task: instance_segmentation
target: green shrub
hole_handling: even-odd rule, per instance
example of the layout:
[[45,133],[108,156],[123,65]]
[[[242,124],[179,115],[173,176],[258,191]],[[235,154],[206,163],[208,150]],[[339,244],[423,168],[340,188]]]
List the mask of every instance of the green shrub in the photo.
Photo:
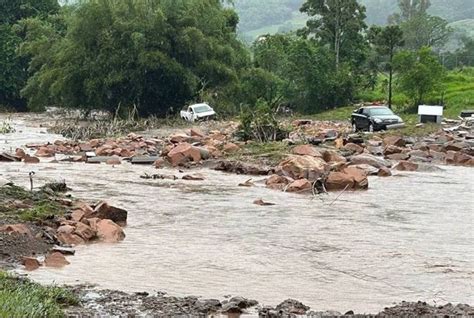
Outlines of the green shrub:
[[63,309],[64,307],[78,304],[78,300],[72,292],[56,286],[42,286],[36,283],[31,282],[28,280],[14,277],[5,273],[0,272],[0,317],[64,317]]

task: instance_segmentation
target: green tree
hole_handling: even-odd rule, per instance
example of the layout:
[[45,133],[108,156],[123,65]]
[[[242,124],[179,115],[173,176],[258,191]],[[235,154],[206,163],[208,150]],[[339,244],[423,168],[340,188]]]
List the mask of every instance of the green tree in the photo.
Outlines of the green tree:
[[0,67],[1,71],[0,76],[0,104],[12,106],[18,110],[26,110],[26,101],[20,97],[20,91],[25,84],[28,77],[28,57],[21,56],[17,53],[21,43],[24,39],[24,34],[21,28],[16,25],[22,19],[26,19],[32,17],[45,18],[50,14],[57,13],[59,9],[58,1],[48,0],[0,0]]
[[[25,53],[34,56],[29,69],[36,70],[23,91],[29,102],[30,107],[38,109],[50,103],[77,108],[97,108],[113,111],[118,107],[125,108],[136,107],[142,115],[155,114],[162,115],[177,111],[188,101],[198,98],[206,92],[215,95],[238,80],[240,70],[249,65],[249,57],[246,50],[236,37],[237,15],[230,9],[224,8],[220,0],[91,0],[82,2],[67,16],[67,31],[65,36],[56,37],[48,47],[42,47],[44,37],[34,37],[23,45]],[[33,27],[29,32],[35,32]]]
[[445,45],[453,30],[448,25],[447,21],[437,16],[432,16],[427,13],[431,5],[431,0],[399,0],[399,6],[401,13],[392,15],[389,20],[395,24],[399,24],[403,32],[404,36],[405,47],[411,50],[418,50],[424,46],[427,46],[435,48],[440,48]]
[[400,88],[407,96],[411,98],[415,106],[422,104],[429,93],[441,88],[445,74],[445,70],[429,47],[424,47],[415,52],[407,51],[399,52],[395,57],[394,62],[399,74],[399,82]]
[[382,28],[374,26],[369,31],[369,38],[371,42],[375,47],[376,51],[381,55],[385,56],[389,60],[386,62],[385,69],[389,72],[388,89],[388,104],[391,109],[392,105],[392,94],[393,72],[393,59],[397,50],[404,45],[403,37],[403,33],[400,27],[391,25]]
[[341,61],[346,61],[351,60],[352,56],[355,52],[360,51],[360,44],[364,42],[361,32],[367,27],[364,21],[366,17],[365,12],[365,7],[361,5],[355,0],[307,0],[301,8],[301,12],[308,14],[312,18],[308,20],[307,27],[301,32],[306,35],[312,35],[323,43],[330,45],[332,51],[334,52],[336,69],[338,69]]

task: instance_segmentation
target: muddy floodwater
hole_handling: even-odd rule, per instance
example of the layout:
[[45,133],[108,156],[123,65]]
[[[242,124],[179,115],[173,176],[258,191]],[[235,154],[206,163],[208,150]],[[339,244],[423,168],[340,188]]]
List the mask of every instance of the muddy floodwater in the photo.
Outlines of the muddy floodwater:
[[[75,197],[93,200],[104,199],[129,211],[125,242],[117,244],[99,244],[77,247],[76,256],[68,258],[72,264],[62,269],[41,269],[29,274],[36,281],[47,283],[93,283],[100,287],[128,291],[164,291],[174,295],[192,295],[222,299],[226,295],[240,295],[258,300],[261,304],[275,305],[288,298],[297,299],[317,310],[334,309],[342,311],[377,312],[384,307],[404,300],[413,301],[474,303],[474,172],[473,168],[442,167],[443,171],[432,173],[401,173],[389,178],[371,178],[369,191],[343,194],[335,201],[337,193],[319,198],[278,192],[261,187],[245,188],[236,186],[250,177],[226,174],[205,169],[194,171],[205,175],[206,181],[142,180],[140,174],[157,172],[153,168],[126,164],[116,167],[78,163],[44,163],[37,165],[25,165],[21,163],[1,163],[0,174],[20,185],[29,186],[28,171],[36,171],[35,184],[40,187],[44,182],[65,179]],[[16,146],[21,135],[22,143],[58,138],[26,127],[22,131],[1,140],[3,149]],[[259,197],[277,205],[268,207],[255,206],[252,202]],[[180,175],[176,170],[165,170],[159,172]]]

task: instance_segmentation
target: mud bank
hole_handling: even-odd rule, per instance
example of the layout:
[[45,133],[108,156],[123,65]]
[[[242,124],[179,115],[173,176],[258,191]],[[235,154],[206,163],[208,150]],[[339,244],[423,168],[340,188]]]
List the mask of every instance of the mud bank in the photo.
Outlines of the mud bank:
[[240,297],[227,296],[225,300],[211,299],[204,299],[196,296],[180,297],[175,297],[162,293],[150,294],[146,292],[140,292],[133,294],[109,290],[99,290],[89,286],[78,286],[68,288],[81,299],[81,307],[66,309],[66,315],[71,317],[84,316],[117,316],[122,317],[126,316],[141,317],[149,316],[186,317],[261,317],[269,318],[292,317],[312,317],[325,318],[348,317],[368,318],[397,317],[472,317],[474,313],[474,307],[464,304],[453,305],[449,303],[444,305],[431,305],[424,302],[403,302],[392,307],[384,308],[380,313],[358,313],[350,310],[343,313],[335,310],[318,311],[317,308],[311,308],[296,300],[288,299],[274,307],[260,305],[257,301]]

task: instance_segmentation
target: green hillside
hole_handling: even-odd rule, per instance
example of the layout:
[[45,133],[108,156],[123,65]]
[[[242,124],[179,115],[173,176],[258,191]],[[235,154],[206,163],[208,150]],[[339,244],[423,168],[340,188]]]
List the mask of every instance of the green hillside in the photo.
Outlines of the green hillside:
[[[260,35],[270,33],[285,32],[298,29],[305,25],[306,17],[298,12],[304,0],[234,0],[236,10],[239,14],[241,22],[239,26],[242,38],[250,42]],[[474,31],[473,19],[474,21],[474,0],[432,0],[432,5],[429,10],[430,14],[439,16],[449,21],[457,29],[467,30],[472,34]],[[397,11],[397,6],[398,0],[359,0],[367,8],[367,24],[385,24],[389,16]]]

